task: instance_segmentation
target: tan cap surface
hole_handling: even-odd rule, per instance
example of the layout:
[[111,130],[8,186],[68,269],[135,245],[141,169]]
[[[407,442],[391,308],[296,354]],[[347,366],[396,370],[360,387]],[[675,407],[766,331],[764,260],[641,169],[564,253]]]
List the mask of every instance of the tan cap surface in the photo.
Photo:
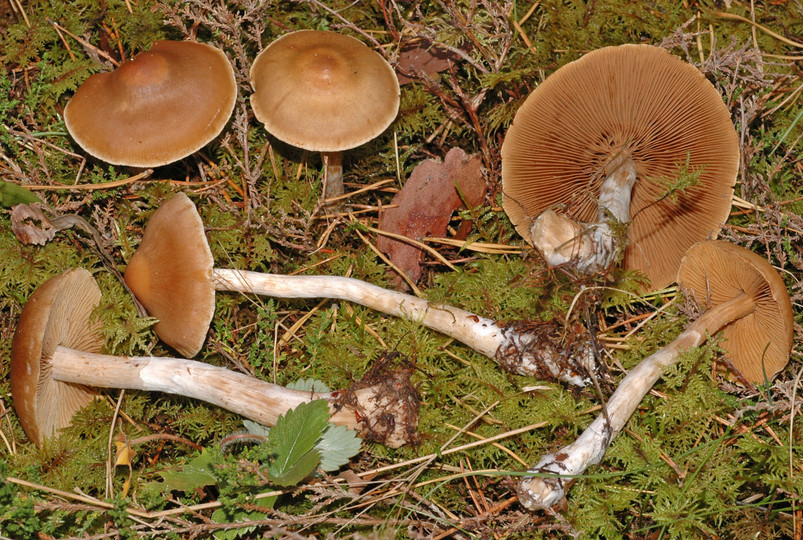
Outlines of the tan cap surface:
[[150,50],[142,53],[111,72],[92,75],[76,92],[65,108],[64,116],[67,129],[78,144],[89,153],[109,163],[137,167],[155,167],[170,163],[192,154],[207,144],[221,132],[233,111],[237,93],[233,69],[221,50],[206,44],[191,42],[162,41],[154,43]]
[[[529,241],[530,221],[549,208],[564,208],[573,219],[585,222],[597,221],[597,202],[604,177],[600,172],[621,147],[629,150],[636,165],[637,178],[631,197],[629,239],[623,264],[626,269],[639,269],[650,278],[653,291],[673,282],[683,253],[694,243],[716,235],[728,216],[739,160],[738,139],[727,109],[717,91],[695,67],[659,48],[647,45],[626,45],[595,50],[557,70],[532,92],[515,116],[502,148],[503,207],[521,235]],[[667,184],[658,180],[675,178],[688,161],[690,172],[704,167],[698,186],[690,189],[675,202],[668,199],[653,204],[667,192]]]
[[399,107],[400,93],[398,80],[391,66],[378,54],[356,39],[339,33],[326,31],[301,30],[287,34],[274,41],[259,54],[252,66],[250,74],[251,83],[255,91],[251,98],[251,104],[257,118],[264,123],[267,131],[288,144],[312,151],[333,152],[354,148],[374,138],[383,132],[395,118]]
[[683,258],[677,277],[679,286],[706,309],[722,304],[742,294],[752,298],[756,304],[754,312],[725,326],[722,330],[725,341],[723,345],[728,352],[727,357],[740,373],[749,381],[763,383],[766,376],[769,381],[787,364],[793,343],[793,313],[790,298],[783,280],[767,260],[749,250],[724,241],[709,241],[698,243],[691,247]]
[[206,239],[202,222],[192,201],[184,193],[179,193],[163,204],[150,218],[139,247],[130,260],[125,272],[125,282],[150,315],[160,320],[153,329],[162,340],[186,357],[193,357],[200,351],[207,334],[214,313],[215,303],[215,292],[213,282],[213,258]]
[[58,430],[68,426],[74,414],[92,400],[96,393],[92,388],[53,380],[50,376],[49,361],[58,345],[90,352],[100,352],[104,342],[98,324],[90,324],[91,313],[100,301],[101,293],[90,273],[83,269],[74,269],[49,279],[30,296],[19,319],[13,339],[11,359],[11,386],[13,403],[23,429],[30,439],[39,447]]

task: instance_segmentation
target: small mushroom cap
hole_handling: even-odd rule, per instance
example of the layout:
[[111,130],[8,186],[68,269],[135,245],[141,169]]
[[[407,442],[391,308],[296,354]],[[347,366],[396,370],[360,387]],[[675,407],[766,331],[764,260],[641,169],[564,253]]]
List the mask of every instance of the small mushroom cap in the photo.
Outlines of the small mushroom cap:
[[96,393],[91,387],[57,381],[51,378],[49,362],[58,346],[96,353],[101,351],[103,341],[99,325],[91,322],[90,315],[100,301],[101,293],[93,277],[85,269],[74,269],[49,279],[30,296],[20,316],[12,342],[11,365],[11,387],[13,403],[23,429],[29,438],[39,447],[58,430],[70,425],[73,415],[92,400]]
[[153,167],[165,165],[190,155],[205,146],[221,132],[232,113],[237,93],[233,69],[223,52],[210,45],[192,42],[158,41],[149,50],[124,63],[114,71],[92,75],[81,85],[65,108],[64,117],[67,129],[78,144],[90,154],[112,164],[139,167]]
[[[597,207],[605,164],[622,148],[629,151],[636,166],[637,178],[631,196],[629,238],[623,262],[623,268],[640,270],[649,277],[653,291],[673,282],[682,256],[693,243],[716,236],[728,215],[739,162],[738,138],[721,96],[698,69],[660,48],[647,45],[624,45],[595,50],[557,70],[535,89],[519,109],[506,136],[502,150],[503,207],[520,234],[528,241],[531,221],[547,208],[564,208],[571,218],[584,222],[597,221]],[[698,185],[680,193],[677,202],[663,197],[680,170],[686,168],[690,173],[702,169]]]
[[146,227],[139,247],[129,261],[124,278],[130,289],[151,315],[160,321],[153,328],[162,340],[186,357],[193,357],[200,351],[207,334],[214,313],[215,303],[215,291],[213,283],[213,258],[206,239],[202,222],[192,201],[184,193],[179,193],[166,202],[152,215]]
[[719,305],[744,294],[755,301],[755,311],[729,324],[722,329],[728,359],[747,380],[758,383],[770,380],[787,365],[793,343],[793,312],[790,298],[783,280],[767,260],[749,250],[725,241],[716,240],[697,243],[690,248],[682,260],[677,279],[679,286],[706,309]]
[[288,144],[311,151],[334,152],[354,148],[374,138],[383,132],[397,116],[400,100],[400,92],[398,80],[393,69],[380,55],[355,38],[329,31],[302,30],[287,34],[274,41],[259,54],[253,64],[250,73],[251,83],[255,91],[251,98],[251,104],[257,119],[264,123],[267,131]]

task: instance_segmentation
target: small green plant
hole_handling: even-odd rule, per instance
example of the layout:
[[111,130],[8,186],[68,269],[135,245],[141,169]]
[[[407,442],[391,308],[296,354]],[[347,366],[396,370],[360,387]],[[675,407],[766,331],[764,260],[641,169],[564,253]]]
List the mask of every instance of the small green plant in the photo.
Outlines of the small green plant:
[[690,163],[690,154],[687,152],[686,160],[684,164],[679,165],[676,173],[670,176],[657,178],[654,181],[665,187],[665,191],[655,202],[668,199],[673,203],[677,203],[681,195],[685,195],[689,189],[693,188],[699,185],[700,179],[705,170],[705,166],[692,167]]

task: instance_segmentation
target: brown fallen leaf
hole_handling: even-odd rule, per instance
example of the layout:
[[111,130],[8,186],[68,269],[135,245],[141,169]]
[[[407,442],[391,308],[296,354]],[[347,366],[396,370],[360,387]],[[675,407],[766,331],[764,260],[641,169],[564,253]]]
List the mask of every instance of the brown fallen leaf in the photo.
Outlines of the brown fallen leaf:
[[11,214],[11,218],[12,230],[19,241],[24,244],[43,245],[52,240],[60,229],[53,224],[49,218],[43,212],[41,203],[33,203],[31,204],[19,204],[13,207]]
[[[462,206],[464,200],[472,208],[478,205],[485,199],[486,183],[481,171],[481,161],[478,155],[468,156],[462,149],[453,148],[447,154],[443,162],[428,159],[417,166],[403,187],[394,197],[391,203],[397,207],[385,210],[380,217],[379,229],[414,239],[432,236],[438,237],[445,236],[453,212]],[[378,242],[379,249],[388,255],[391,261],[414,282],[421,278],[422,271],[420,264],[424,251],[412,245],[380,235]],[[404,287],[403,279],[399,278],[393,281],[397,287]]]
[[397,75],[400,85],[406,84],[422,76],[430,77],[448,69],[451,64],[460,59],[458,54],[434,43],[430,40],[425,38],[416,38],[405,44],[400,51],[397,64]]

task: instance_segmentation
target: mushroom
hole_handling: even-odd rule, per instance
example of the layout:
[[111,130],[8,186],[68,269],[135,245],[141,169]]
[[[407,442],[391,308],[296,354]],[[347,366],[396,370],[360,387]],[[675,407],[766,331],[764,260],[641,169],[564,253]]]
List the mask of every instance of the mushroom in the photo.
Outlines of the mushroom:
[[[572,263],[582,274],[603,271],[623,253],[623,268],[642,271],[650,279],[652,291],[662,288],[674,281],[682,256],[693,243],[715,237],[728,216],[739,160],[738,138],[720,94],[698,69],[661,48],[648,45],[624,45],[595,50],[557,70],[533,91],[516,114],[502,147],[503,208],[520,234],[539,250],[550,265]],[[697,184],[679,191],[674,183],[683,175]]]
[[73,269],[46,281],[31,295],[22,312],[12,341],[11,380],[13,402],[23,428],[30,439],[40,446],[58,430],[69,425],[75,412],[89,402],[95,394],[93,387],[124,388],[171,393],[206,401],[268,426],[274,425],[279,416],[301,403],[324,398],[329,404],[331,414],[330,421],[356,430],[365,438],[395,447],[408,443],[414,435],[418,417],[416,393],[407,380],[409,372],[387,377],[389,382],[342,392],[320,393],[292,390],[222,368],[186,359],[145,357],[122,357],[99,354],[102,344],[99,323],[90,316],[102,296],[93,277],[85,269]]
[[112,72],[93,74],[81,85],[65,107],[64,118],[67,129],[75,141],[90,154],[112,164],[145,168],[165,165],[192,154],[213,140],[223,129],[233,110],[237,94],[234,72],[224,53],[211,45],[193,42],[157,41],[148,51],[141,53]]
[[782,278],[765,259],[747,249],[722,241],[707,241],[694,244],[682,259],[677,278],[678,284],[687,295],[701,302],[706,311],[668,345],[642,361],[623,379],[606,404],[606,408],[580,436],[576,441],[556,452],[545,456],[529,472],[556,476],[524,477],[518,485],[519,500],[528,509],[548,508],[559,502],[565,495],[566,485],[572,477],[583,473],[588,467],[601,461],[609,444],[622,429],[645,395],[668,367],[676,362],[681,352],[700,345],[710,336],[722,330],[725,340],[723,345],[733,365],[750,381],[759,382],[773,378],[788,362],[793,342],[793,315],[791,301]]
[[355,38],[330,31],[301,30],[286,34],[273,42],[258,55],[249,72],[254,91],[250,101],[256,117],[264,124],[267,131],[286,143],[306,150],[323,152],[327,171],[325,191],[326,200],[344,195],[342,176],[342,151],[357,147],[379,136],[397,116],[400,100],[399,82],[392,67],[377,53]]
[[353,302],[387,314],[415,321],[458,340],[481,354],[493,358],[507,370],[516,373],[563,380],[572,384],[583,386],[590,383],[588,372],[594,370],[594,359],[590,342],[577,336],[564,349],[554,344],[555,325],[543,324],[527,329],[515,324],[504,325],[461,309],[431,302],[411,295],[389,290],[355,279],[336,276],[286,276],[228,269],[213,268],[213,259],[206,240],[202,222],[193,203],[186,195],[180,193],[161,205],[149,221],[139,247],[130,260],[125,272],[125,282],[149,313],[160,321],[153,328],[163,341],[186,356],[194,356],[201,348],[213,315],[215,290],[234,291],[284,298],[329,298]]

